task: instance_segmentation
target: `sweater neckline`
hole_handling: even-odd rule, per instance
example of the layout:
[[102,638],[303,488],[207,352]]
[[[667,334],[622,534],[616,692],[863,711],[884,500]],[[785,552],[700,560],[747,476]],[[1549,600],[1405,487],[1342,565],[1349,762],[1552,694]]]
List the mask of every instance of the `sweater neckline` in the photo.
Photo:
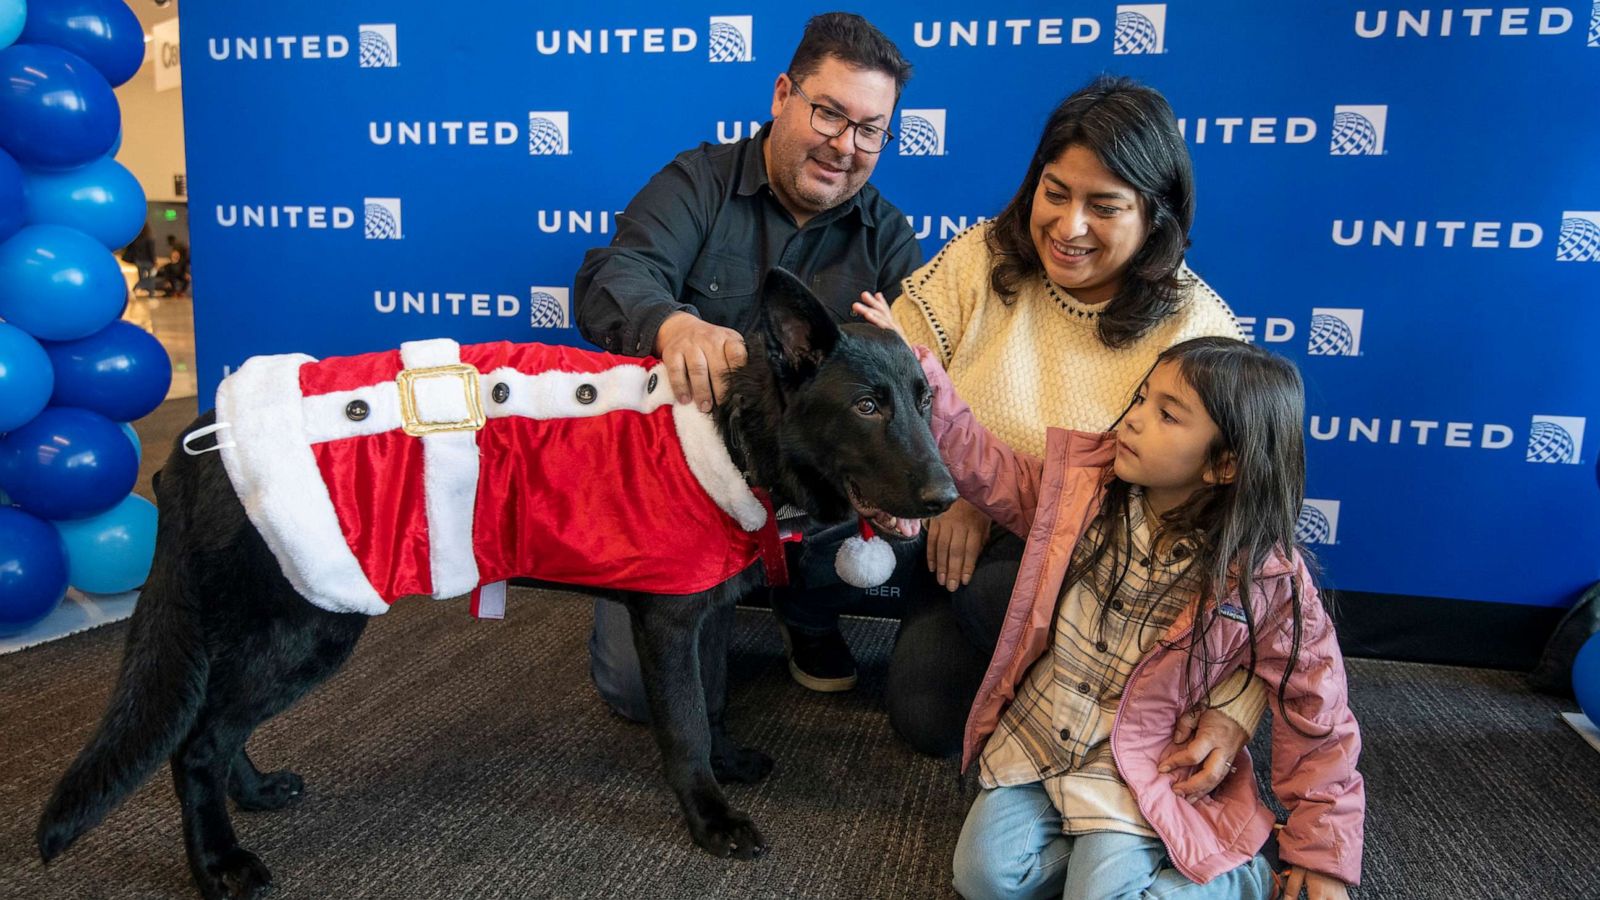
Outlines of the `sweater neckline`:
[[1041,273],[1040,277],[1045,287],[1046,292],[1058,306],[1072,315],[1088,319],[1097,319],[1111,301],[1107,300],[1096,304],[1087,304],[1080,301],[1067,291],[1056,284],[1049,278],[1047,273]]

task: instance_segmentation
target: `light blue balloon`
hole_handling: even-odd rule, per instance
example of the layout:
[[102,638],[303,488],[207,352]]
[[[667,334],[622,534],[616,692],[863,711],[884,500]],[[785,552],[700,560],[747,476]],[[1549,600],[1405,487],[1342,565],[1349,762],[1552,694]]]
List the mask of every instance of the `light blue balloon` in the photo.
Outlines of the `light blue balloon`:
[[127,297],[127,286],[115,257],[96,239],[78,230],[56,225],[31,225],[0,245],[0,318],[38,338],[57,341],[75,340],[95,333],[119,318]]
[[1590,637],[1582,647],[1575,659],[1572,675],[1574,692],[1579,702],[1580,707],[1593,723],[1600,724],[1600,633]]
[[135,494],[131,494],[109,510],[92,518],[54,522],[66,547],[69,584],[86,593],[118,593],[135,589],[143,584],[148,577],[153,557],[157,528],[157,509],[149,501]]
[[16,40],[23,30],[26,20],[27,6],[25,0],[0,0],[0,49],[10,46]]
[[16,429],[37,416],[49,402],[54,384],[53,368],[47,353],[32,336],[12,325],[0,322],[0,434]]
[[64,171],[28,171],[26,188],[28,224],[53,224],[73,228],[95,237],[108,249],[121,248],[133,240],[145,223],[147,212],[145,193],[135,176],[119,163],[108,157],[103,157],[78,168]]
[[137,433],[130,423],[119,423],[122,430],[134,446],[136,462],[142,462],[142,443]]

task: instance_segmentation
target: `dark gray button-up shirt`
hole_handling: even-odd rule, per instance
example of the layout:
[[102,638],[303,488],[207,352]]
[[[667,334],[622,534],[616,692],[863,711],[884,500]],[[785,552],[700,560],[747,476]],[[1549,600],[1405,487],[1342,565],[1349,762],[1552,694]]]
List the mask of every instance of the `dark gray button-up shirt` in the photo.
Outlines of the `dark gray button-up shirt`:
[[660,323],[673,312],[687,310],[712,323],[745,332],[754,324],[761,280],[770,267],[783,266],[805,281],[840,322],[850,319],[850,307],[862,290],[883,292],[891,301],[899,292],[899,282],[922,263],[922,252],[903,214],[868,184],[846,202],[815,217],[799,228],[769,186],[762,148],[771,126],[770,121],[754,137],[729,145],[704,144],[683,153],[651,179],[617,219],[617,230],[609,246],[588,251],[575,279],[575,316],[582,336],[607,351],[636,356],[651,354]]

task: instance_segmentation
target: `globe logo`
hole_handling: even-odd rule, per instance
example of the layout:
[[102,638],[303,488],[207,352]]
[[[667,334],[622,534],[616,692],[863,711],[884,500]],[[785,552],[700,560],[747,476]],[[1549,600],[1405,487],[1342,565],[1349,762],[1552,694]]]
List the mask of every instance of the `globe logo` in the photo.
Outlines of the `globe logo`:
[[530,326],[534,328],[566,328],[566,311],[562,302],[552,294],[545,291],[533,290],[530,297]]
[[929,119],[908,113],[901,114],[901,132],[898,136],[900,155],[925,156],[933,156],[942,155],[942,140],[938,129]]
[[743,33],[731,23],[719,21],[713,21],[710,26],[709,41],[709,62],[716,63],[745,62],[751,58],[749,49]]
[[1373,155],[1377,153],[1379,137],[1376,128],[1370,120],[1363,116],[1354,112],[1344,111],[1336,114],[1332,126],[1331,155]]
[[1600,225],[1592,220],[1569,215],[1563,218],[1557,244],[1557,261],[1592,262],[1600,261]]
[[1354,355],[1355,335],[1349,324],[1335,316],[1324,314],[1313,315],[1311,322],[1308,351],[1308,355],[1331,355],[1335,356]]
[[374,203],[367,203],[364,207],[364,234],[367,239],[399,239],[401,235],[399,222],[390,209],[382,205]]
[[552,119],[541,117],[530,117],[529,130],[529,155],[566,155],[566,139],[560,127]]
[[1570,432],[1557,423],[1546,421],[1535,421],[1531,428],[1526,461],[1540,463],[1576,464],[1579,460],[1576,442]]
[[375,30],[360,30],[359,35],[359,67],[367,68],[378,67],[391,67],[396,66],[394,48],[386,37]]
[[1591,19],[1588,34],[1588,46],[1592,48],[1600,48],[1600,0],[1596,0],[1592,8]]
[[1131,11],[1121,11],[1117,14],[1113,38],[1113,53],[1118,55],[1158,53],[1160,36],[1154,23],[1143,14]]
[[1321,543],[1330,543],[1332,525],[1327,515],[1315,507],[1306,504],[1300,511],[1295,530],[1295,540],[1300,544]]

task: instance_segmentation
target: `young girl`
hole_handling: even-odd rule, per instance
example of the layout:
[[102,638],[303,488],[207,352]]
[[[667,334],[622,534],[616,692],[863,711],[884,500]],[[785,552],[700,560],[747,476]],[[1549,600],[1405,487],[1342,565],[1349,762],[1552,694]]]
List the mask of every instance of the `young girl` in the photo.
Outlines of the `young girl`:
[[[1291,866],[1283,897],[1342,898],[1360,876],[1365,788],[1355,765],[1361,741],[1346,699],[1344,666],[1333,630],[1293,536],[1303,492],[1303,385],[1293,364],[1251,345],[1227,338],[1197,338],[1162,352],[1113,434],[1051,431],[1043,459],[1013,452],[977,423],[927,348],[916,348],[933,390],[932,429],[962,496],[1029,541],[1002,635],[967,723],[962,768],[978,759],[983,790],[967,817],[955,856],[955,886],[965,898],[1265,898],[1277,895],[1273,871],[1260,852],[1275,822],[1259,798],[1247,751],[1241,752],[1216,792],[1190,804],[1171,789],[1185,773],[1160,770],[1180,714],[1228,699],[1209,692],[1242,666],[1265,680],[1273,700],[1273,789],[1291,815],[1279,835],[1280,857]],[[881,299],[855,308],[872,323],[892,328]]]

